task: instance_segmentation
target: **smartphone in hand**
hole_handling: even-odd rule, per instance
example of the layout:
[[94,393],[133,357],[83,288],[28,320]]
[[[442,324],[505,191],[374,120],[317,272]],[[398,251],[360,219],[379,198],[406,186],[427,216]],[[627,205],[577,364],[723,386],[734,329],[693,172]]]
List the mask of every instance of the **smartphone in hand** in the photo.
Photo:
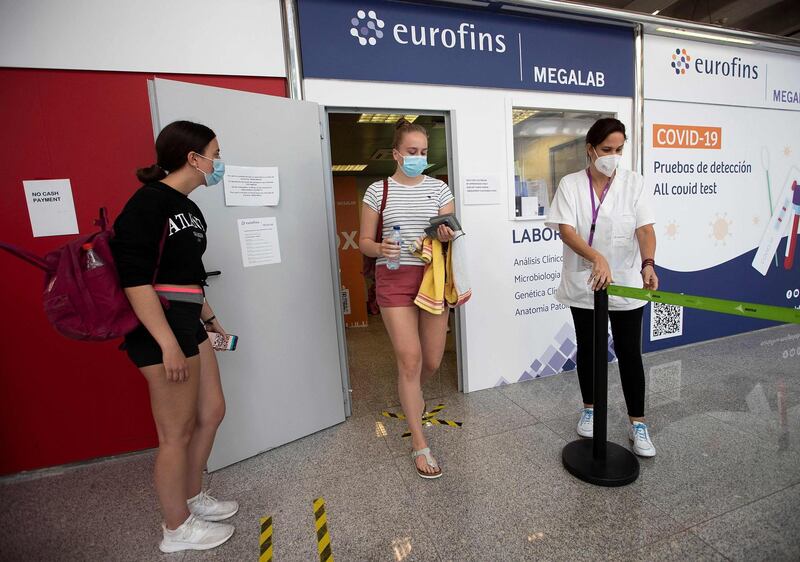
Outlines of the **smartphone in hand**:
[[215,332],[208,332],[208,334],[212,347],[215,351],[235,351],[238,341],[238,336],[230,334],[226,336]]

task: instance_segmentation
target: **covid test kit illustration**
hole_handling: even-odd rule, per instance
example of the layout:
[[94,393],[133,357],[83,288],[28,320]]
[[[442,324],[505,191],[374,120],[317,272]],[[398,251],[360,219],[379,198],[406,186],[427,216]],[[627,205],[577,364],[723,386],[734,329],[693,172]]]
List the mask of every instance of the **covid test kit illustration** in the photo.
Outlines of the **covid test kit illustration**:
[[800,179],[800,170],[794,165],[790,170],[781,192],[778,197],[772,216],[765,230],[753,261],[752,266],[764,276],[766,276],[781,240],[784,236],[788,235],[786,250],[783,262],[784,269],[792,269],[797,244],[798,226],[800,222],[800,188],[797,183]]
[[796,251],[798,234],[800,225],[800,188],[795,180],[792,185],[793,194],[792,199],[792,203],[793,219],[790,226],[786,248],[786,252],[784,260],[784,268],[789,271],[793,266]]

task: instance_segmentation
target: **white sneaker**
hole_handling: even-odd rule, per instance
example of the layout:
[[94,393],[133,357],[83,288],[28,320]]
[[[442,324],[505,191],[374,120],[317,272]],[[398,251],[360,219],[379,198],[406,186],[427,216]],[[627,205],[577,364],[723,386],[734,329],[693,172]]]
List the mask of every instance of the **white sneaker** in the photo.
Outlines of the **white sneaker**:
[[593,436],[593,408],[583,408],[581,411],[581,416],[577,426],[577,432],[581,437],[592,438]]
[[646,424],[641,422],[635,422],[630,426],[629,438],[633,443],[633,449],[635,454],[642,457],[654,457],[656,454],[656,450],[649,436],[648,428]]
[[191,513],[205,520],[214,522],[224,520],[230,518],[238,512],[239,506],[237,502],[233,501],[220,501],[204,492],[201,493],[187,501]]
[[159,546],[160,550],[165,553],[172,553],[187,550],[206,550],[214,548],[224,543],[234,534],[235,528],[231,525],[205,521],[191,514],[188,519],[175,530],[169,530],[162,523],[163,539]]

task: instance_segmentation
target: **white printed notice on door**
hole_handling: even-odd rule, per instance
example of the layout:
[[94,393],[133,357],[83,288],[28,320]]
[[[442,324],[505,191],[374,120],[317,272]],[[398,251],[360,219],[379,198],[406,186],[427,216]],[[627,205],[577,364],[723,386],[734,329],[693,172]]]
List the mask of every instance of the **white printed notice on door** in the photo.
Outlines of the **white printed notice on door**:
[[469,205],[494,205],[500,203],[499,183],[496,176],[475,176],[473,177],[468,177],[464,179],[464,204]]
[[276,217],[238,219],[238,225],[242,256],[244,267],[250,267],[280,263],[281,259]]
[[227,166],[223,180],[226,206],[277,206],[279,202],[280,189],[279,184],[279,171],[277,167],[261,167]]
[[23,181],[24,189],[33,233],[34,237],[54,236],[75,234],[79,233],[70,181],[69,179],[56,179],[54,180],[35,180]]

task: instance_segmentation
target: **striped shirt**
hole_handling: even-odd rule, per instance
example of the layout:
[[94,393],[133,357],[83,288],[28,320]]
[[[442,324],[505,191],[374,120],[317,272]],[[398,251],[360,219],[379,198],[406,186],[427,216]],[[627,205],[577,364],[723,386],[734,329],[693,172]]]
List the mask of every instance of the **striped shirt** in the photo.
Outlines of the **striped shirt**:
[[[405,186],[390,178],[388,180],[388,198],[383,217],[383,238],[388,239],[394,226],[400,226],[402,239],[400,265],[423,266],[424,262],[409,252],[408,245],[424,234],[424,229],[430,225],[429,219],[439,214],[439,210],[455,199],[447,184],[440,180],[424,175],[422,182],[414,186]],[[383,196],[383,180],[369,185],[362,202],[379,214]],[[377,265],[386,264],[386,258],[378,257]]]

